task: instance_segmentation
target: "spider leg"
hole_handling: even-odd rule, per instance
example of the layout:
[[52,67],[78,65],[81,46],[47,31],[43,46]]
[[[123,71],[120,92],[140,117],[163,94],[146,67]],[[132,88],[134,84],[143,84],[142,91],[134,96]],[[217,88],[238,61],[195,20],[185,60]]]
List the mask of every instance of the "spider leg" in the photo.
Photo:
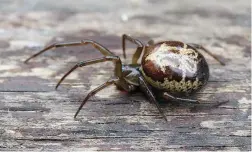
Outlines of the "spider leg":
[[175,97],[172,95],[166,92],[164,92],[162,96],[164,96],[162,97],[168,100],[171,100],[176,101],[185,102],[197,104],[210,104],[216,107],[217,107],[230,101],[228,100],[227,100],[219,102],[212,102],[200,100],[192,99],[181,98]]
[[126,58],[126,54],[125,49],[126,49],[125,45],[125,41],[127,40],[137,45],[138,46],[137,49],[134,54],[132,60],[132,64],[137,64],[137,60],[140,58],[141,54],[144,49],[144,46],[142,42],[141,41],[131,37],[132,36],[129,36],[125,34],[123,34],[122,37],[122,44],[123,54],[124,58]]
[[[117,62],[120,61],[119,57],[115,56],[107,56],[100,58],[87,61],[82,61],[78,63],[67,72],[60,80],[57,84],[55,88],[56,90],[58,87],[65,78],[71,73],[79,67],[81,67],[93,64],[100,63],[100,62],[113,61]],[[120,67],[117,69],[121,69],[121,65]],[[116,66],[118,66],[117,64]]]
[[204,47],[198,44],[193,43],[189,43],[187,44],[194,48],[203,50],[205,52],[209,55],[211,56],[222,65],[224,66],[226,64],[220,60],[217,56]]
[[104,55],[109,55],[113,56],[115,55],[106,48],[100,44],[92,40],[83,40],[79,42],[63,43],[56,43],[51,45],[47,47],[46,47],[37,53],[33,55],[24,61],[24,63],[28,63],[28,61],[47,51],[51,49],[53,49],[61,47],[78,46],[86,45],[88,44],[92,44],[93,47],[97,49]]
[[193,99],[182,98],[176,97],[166,92],[164,92],[162,96],[166,99],[168,100],[172,100],[184,102],[193,103],[200,104],[200,101]]
[[159,112],[165,120],[166,122],[168,121],[159,104],[156,100],[156,99],[151,90],[142,77],[139,77],[140,87],[143,92],[149,97],[151,102],[154,103],[157,108]]
[[109,86],[116,83],[118,80],[119,82],[119,78],[115,78],[111,79],[106,82],[93,90],[89,93],[88,94],[82,102],[74,116],[75,119],[82,108],[89,98],[95,95],[96,93]]
[[[111,56],[107,58],[109,59],[107,60],[112,60],[111,57],[112,56],[118,59],[114,60],[116,65],[115,70],[115,75],[119,77],[122,77],[122,64],[120,58],[116,56],[110,51],[105,47],[98,43],[92,40],[83,40],[79,42],[65,43],[59,43],[53,44],[47,47],[35,54],[30,57],[26,60],[23,62],[27,63],[30,59],[34,58],[43,53],[51,49],[54,49],[60,47],[76,46],[80,46],[90,44],[95,48],[101,52],[104,56]],[[71,69],[66,75],[63,79],[69,74],[77,68],[78,67],[77,65]],[[59,84],[55,87],[57,88],[60,83],[57,83]],[[92,63],[95,61],[91,62]]]

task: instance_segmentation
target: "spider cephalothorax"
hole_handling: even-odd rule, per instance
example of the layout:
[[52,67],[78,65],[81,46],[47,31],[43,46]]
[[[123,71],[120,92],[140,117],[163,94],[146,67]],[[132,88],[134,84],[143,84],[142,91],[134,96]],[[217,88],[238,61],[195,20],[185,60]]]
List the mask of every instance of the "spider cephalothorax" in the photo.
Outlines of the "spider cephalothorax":
[[[210,55],[223,65],[224,65],[216,56],[203,47],[197,44],[187,44],[177,41],[164,41],[155,44],[151,39],[146,46],[140,41],[124,34],[122,37],[123,54],[126,59],[125,44],[125,39],[137,45],[137,48],[133,56],[131,64],[123,65],[120,58],[100,44],[92,40],[83,40],[79,42],[54,44],[49,46],[27,59],[25,62],[26,63],[31,59],[39,55],[48,50],[59,47],[74,46],[92,44],[92,46],[100,51],[105,57],[90,60],[88,61],[82,61],[78,63],[63,76],[56,86],[56,89],[69,74],[79,67],[106,61],[113,61],[115,64],[114,76],[109,80],[90,92],[86,97],[81,104],[74,117],[76,117],[88,99],[101,90],[114,83],[119,88],[129,92],[136,91],[138,88],[145,93],[152,103],[154,103],[165,120],[167,120],[156,100],[156,95],[166,100],[171,100],[188,102],[199,103],[199,100],[183,98],[192,94],[202,88],[207,83],[209,75],[209,70],[207,62],[201,53],[196,49],[201,49]],[[140,57],[143,51],[143,57],[140,65],[137,62]]]

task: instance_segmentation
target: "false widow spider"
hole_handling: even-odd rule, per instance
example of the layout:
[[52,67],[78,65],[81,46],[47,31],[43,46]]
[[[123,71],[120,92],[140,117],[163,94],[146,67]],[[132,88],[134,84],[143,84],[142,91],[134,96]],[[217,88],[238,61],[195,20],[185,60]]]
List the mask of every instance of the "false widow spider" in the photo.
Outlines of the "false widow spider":
[[[193,103],[200,103],[201,101],[194,99],[185,98],[200,90],[207,82],[209,77],[209,68],[204,56],[196,49],[201,49],[218,61],[222,65],[226,65],[213,54],[205,48],[200,45],[192,43],[188,44],[178,41],[164,41],[156,43],[151,40],[145,45],[139,40],[123,33],[122,38],[122,49],[124,58],[126,58],[125,43],[126,40],[137,45],[136,51],[133,55],[131,64],[122,64],[121,59],[105,47],[95,41],[87,39],[79,42],[67,43],[56,43],[49,46],[28,58],[28,59],[23,62],[27,63],[31,59],[49,50],[61,47],[78,46],[86,45],[90,44],[104,55],[104,57],[79,62],[64,75],[57,84],[55,89],[57,89],[63,80],[72,72],[77,68],[102,62],[111,61],[115,63],[114,76],[106,82],[101,85],[90,92],[88,94],[82,102],[74,116],[75,119],[82,108],[89,98],[101,90],[113,84],[114,84],[119,88],[129,92],[136,91],[138,88],[145,93],[152,103],[156,106],[163,118],[167,121],[166,117],[160,107],[157,98]],[[137,63],[142,53],[144,53],[140,64]]]

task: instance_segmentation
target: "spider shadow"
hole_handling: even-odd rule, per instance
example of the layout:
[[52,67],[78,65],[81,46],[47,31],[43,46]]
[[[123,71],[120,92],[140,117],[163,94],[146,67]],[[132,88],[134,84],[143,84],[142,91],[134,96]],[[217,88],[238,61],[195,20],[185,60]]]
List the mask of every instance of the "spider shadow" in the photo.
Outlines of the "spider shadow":
[[[178,101],[171,100],[167,100],[159,97],[155,97],[163,111],[167,111],[166,110],[176,113],[180,113],[178,112],[184,111],[192,113],[206,112],[211,110],[216,109],[220,106],[230,101],[228,100],[227,100],[219,102],[216,101],[208,102],[195,103]],[[139,90],[137,90],[137,91],[129,93],[130,92],[125,93],[127,92],[122,91],[119,96],[122,96],[122,98],[127,98],[132,100],[133,101],[138,101],[142,102],[146,101],[150,103],[151,104],[153,104],[144,93]],[[197,97],[197,95],[193,95],[189,98],[196,99]]]

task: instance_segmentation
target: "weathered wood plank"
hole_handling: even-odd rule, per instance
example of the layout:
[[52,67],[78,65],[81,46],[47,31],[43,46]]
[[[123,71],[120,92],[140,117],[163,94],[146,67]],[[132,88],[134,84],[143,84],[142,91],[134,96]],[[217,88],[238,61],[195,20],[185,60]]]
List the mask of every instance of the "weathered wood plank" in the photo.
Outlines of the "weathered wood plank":
[[[128,1],[114,1],[108,0],[104,2],[76,1],[72,3],[64,0],[58,5],[52,5],[50,0],[27,1],[25,7],[20,7],[19,1],[9,0],[0,5],[0,145],[0,150],[7,151],[72,151],[77,150],[106,151],[128,151],[132,150],[145,151],[161,150],[200,151],[220,150],[231,151],[251,151],[251,32],[250,6],[248,0],[231,2],[227,1],[202,1],[198,0],[184,1],[154,1],[150,0]],[[77,41],[88,38],[96,40],[122,57],[121,42],[122,33],[128,33],[146,42],[152,38],[156,41],[163,40],[178,40],[199,43],[208,48],[225,62],[227,66],[221,66],[208,55],[204,54],[209,64],[211,73],[208,85],[195,95],[198,98],[211,101],[230,101],[217,107],[204,103],[199,105],[169,102],[161,104],[169,123],[165,123],[155,107],[141,93],[129,94],[117,90],[114,86],[102,91],[86,103],[77,119],[72,118],[82,100],[89,91],[109,79],[113,71],[113,63],[100,64],[78,69],[65,80],[56,92],[54,86],[64,73],[79,61],[102,56],[91,47],[80,47],[62,48],[51,51],[33,60],[27,65],[23,63],[25,59],[43,47],[54,42]],[[123,62],[129,62],[135,46],[128,44],[128,58]],[[96,6],[91,5],[97,2]]]

